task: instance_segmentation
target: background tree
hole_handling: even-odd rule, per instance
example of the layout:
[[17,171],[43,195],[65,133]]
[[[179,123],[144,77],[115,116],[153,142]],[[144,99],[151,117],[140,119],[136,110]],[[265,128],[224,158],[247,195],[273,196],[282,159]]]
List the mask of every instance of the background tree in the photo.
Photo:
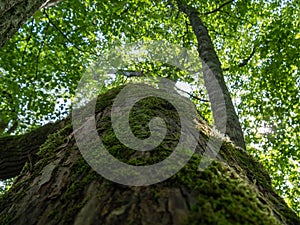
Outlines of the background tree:
[[[177,6],[167,1],[154,2],[146,1],[126,1],[106,2],[84,1],[64,1],[56,6],[40,10],[20,28],[18,34],[9,40],[1,50],[0,60],[1,70],[1,120],[5,126],[4,134],[19,133],[35,128],[46,120],[54,120],[68,113],[68,99],[72,98],[78,81],[90,62],[96,59],[101,52],[116,43],[129,42],[151,39],[165,40],[187,47],[197,46],[197,41],[188,18],[178,10]],[[299,192],[298,185],[299,153],[298,149],[299,143],[299,89],[299,14],[297,10],[300,4],[296,1],[254,1],[206,1],[200,3],[196,1],[183,2],[197,9],[201,18],[205,23],[216,46],[229,88],[234,95],[234,103],[241,117],[249,150],[261,160],[271,174],[273,182],[276,188],[296,210],[299,210]],[[18,12],[14,8],[11,0],[11,7],[5,9],[6,15],[17,15],[15,18],[22,18],[13,24],[14,28],[2,29],[12,33],[4,33],[2,44],[23,22],[45,2],[39,1],[29,1],[35,2],[33,7],[25,6],[19,5],[29,10],[24,18],[12,12]],[[189,77],[180,77],[179,80],[193,83]],[[202,109],[207,107],[207,103],[197,103]],[[206,119],[211,120],[211,115],[207,109]],[[195,90],[193,94],[198,95],[201,90]],[[254,150],[251,146],[259,149]]]

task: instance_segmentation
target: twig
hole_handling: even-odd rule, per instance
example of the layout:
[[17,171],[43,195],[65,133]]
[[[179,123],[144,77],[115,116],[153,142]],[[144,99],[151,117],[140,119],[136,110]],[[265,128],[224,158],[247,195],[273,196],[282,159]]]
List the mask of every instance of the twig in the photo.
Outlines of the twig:
[[254,46],[252,51],[248,58],[247,58],[243,60],[242,61],[242,62],[237,65],[240,67],[246,66],[253,56],[254,56],[255,52],[255,46]]
[[203,15],[208,15],[219,11],[224,7],[229,4],[230,4],[235,0],[231,0],[229,1],[228,1],[224,3],[217,8],[209,12],[207,12]]
[[177,87],[175,87],[176,89],[185,93],[189,95],[190,97],[203,102],[210,102],[208,100],[200,98],[192,94]]
[[144,75],[143,71],[139,72],[140,71],[126,70],[119,69],[115,71],[113,71],[115,75],[119,73],[120,74],[124,76],[129,78],[130,77],[139,77]]
[[43,13],[47,18],[50,23],[51,24],[52,24],[59,33],[70,43],[79,51],[85,53],[89,53],[91,52],[87,52],[82,49],[74,44],[61,30],[50,18],[45,9],[43,9]]
[[[245,59],[243,59],[241,63],[238,64],[238,67],[242,67],[246,66],[254,55],[255,53],[255,46],[254,46],[252,51],[250,55]],[[226,68],[221,69],[224,71],[229,71],[230,67],[228,67]]]

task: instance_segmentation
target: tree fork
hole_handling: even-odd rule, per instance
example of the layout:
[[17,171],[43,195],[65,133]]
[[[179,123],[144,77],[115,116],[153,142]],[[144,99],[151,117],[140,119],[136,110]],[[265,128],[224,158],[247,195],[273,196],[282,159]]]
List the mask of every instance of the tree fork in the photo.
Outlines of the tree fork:
[[[216,128],[221,131],[226,127],[225,135],[229,137],[234,144],[246,150],[246,147],[242,129],[236,112],[235,111],[230,94],[228,90],[224,79],[220,61],[216,53],[211,39],[208,33],[207,29],[204,25],[201,19],[199,18],[197,10],[193,8],[183,4],[181,1],[177,1],[178,8],[182,12],[188,17],[194,33],[196,36],[198,44],[198,51],[202,65],[203,72],[205,85],[208,92]],[[224,107],[226,110],[226,121],[224,121],[224,111]]]

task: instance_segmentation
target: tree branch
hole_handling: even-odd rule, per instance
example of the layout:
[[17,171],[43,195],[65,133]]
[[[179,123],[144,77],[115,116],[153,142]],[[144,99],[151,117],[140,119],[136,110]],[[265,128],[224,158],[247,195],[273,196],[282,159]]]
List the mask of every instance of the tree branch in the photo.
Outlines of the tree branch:
[[32,155],[38,152],[40,147],[46,140],[49,134],[53,133],[64,127],[66,120],[61,121],[47,124],[28,133],[22,135],[8,136],[4,136],[0,137],[0,179],[6,179],[14,177],[18,175],[21,171],[25,164]]
[[181,91],[187,94],[192,98],[202,102],[210,102],[208,100],[201,98],[198,97],[193,94],[190,93],[175,86],[175,88],[179,91]]
[[44,8],[51,7],[61,2],[63,0],[47,0],[40,8],[40,9]]
[[95,53],[88,52],[82,49],[76,45],[69,39],[67,35],[65,35],[63,31],[51,20],[45,9],[43,9],[43,13],[46,17],[50,23],[51,24],[52,24],[57,31],[70,43],[74,46],[74,48],[81,52],[86,53],[93,54]]
[[[255,53],[255,46],[254,46],[251,53],[247,58],[242,60],[242,62],[238,64],[238,67],[244,67],[244,66],[248,65],[249,61],[251,60]],[[223,68],[223,71],[229,71],[230,67],[226,67],[228,68]]]
[[230,4],[235,0],[231,0],[229,1],[224,3],[217,8],[209,12],[204,13],[204,15],[208,15],[219,11],[224,7],[229,4]]

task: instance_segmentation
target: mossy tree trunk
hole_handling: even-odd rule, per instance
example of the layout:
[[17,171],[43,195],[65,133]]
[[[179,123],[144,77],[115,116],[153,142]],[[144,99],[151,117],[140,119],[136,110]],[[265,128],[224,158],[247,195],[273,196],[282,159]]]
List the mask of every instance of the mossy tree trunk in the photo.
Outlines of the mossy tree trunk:
[[[43,225],[62,224],[202,224],[300,224],[299,219],[295,214],[273,190],[268,175],[261,165],[244,151],[228,142],[224,142],[219,153],[220,157],[212,162],[208,168],[202,171],[198,169],[201,156],[206,146],[206,141],[213,132],[207,124],[199,118],[199,143],[195,154],[187,165],[178,173],[164,182],[146,187],[133,187],[116,184],[105,179],[94,171],[83,159],[77,147],[70,119],[55,125],[49,125],[26,135],[13,137],[2,137],[0,141],[1,157],[0,161],[1,171],[0,175],[2,179],[18,174],[22,170],[12,187],[7,193],[1,196],[0,203],[0,224],[24,225],[39,224]],[[6,0],[1,2],[0,9],[0,48],[17,31],[20,26],[42,6],[45,0]],[[112,100],[118,91],[114,90],[104,95],[97,106],[97,127],[99,135],[105,140],[108,148],[114,156],[126,162],[136,158],[136,162],[141,160],[139,155],[120,144],[112,134],[110,123],[110,112]],[[171,153],[171,149],[176,146],[180,124],[174,115],[166,141],[161,144],[158,151],[154,151],[147,155],[145,163],[162,160]],[[173,107],[166,107],[165,103],[157,99],[153,107],[145,110],[156,111],[157,114],[176,115]],[[143,129],[138,126],[132,129],[142,137],[149,135],[147,128]],[[198,21],[196,13],[189,13],[190,21],[197,25]],[[203,29],[193,28],[196,34]],[[152,115],[145,111],[143,115]],[[141,121],[138,117],[132,121]],[[215,59],[212,63],[219,63]]]
[[[269,177],[264,168],[243,150],[235,146],[230,142],[224,142],[219,153],[219,159],[215,159],[205,170],[199,170],[199,161],[209,136],[214,134],[210,127],[199,117],[199,141],[196,152],[187,165],[179,172],[169,179],[154,185],[143,187],[124,186],[105,179],[94,171],[83,159],[77,147],[72,126],[68,119],[63,128],[48,136],[31,163],[26,165],[8,193],[0,197],[0,224],[22,225],[41,224],[79,224],[91,225],[98,224],[221,224],[284,224],[288,225],[300,223],[295,214],[272,189]],[[141,160],[140,156],[115,140],[110,122],[110,113],[112,101],[121,88],[110,91],[101,97],[96,107],[97,117],[97,130],[108,150],[116,157],[125,162]],[[180,128],[176,111],[161,99],[151,100],[150,104],[146,103],[143,115],[149,115],[149,118],[144,118],[143,123],[149,120],[153,112],[159,115],[167,115],[173,127],[168,127],[169,132],[157,151],[152,151],[142,163],[147,163],[163,159],[171,152],[172,146],[177,144],[178,135],[176,133]],[[149,129],[137,125],[139,114],[132,111],[132,131],[142,137],[149,135]]]

